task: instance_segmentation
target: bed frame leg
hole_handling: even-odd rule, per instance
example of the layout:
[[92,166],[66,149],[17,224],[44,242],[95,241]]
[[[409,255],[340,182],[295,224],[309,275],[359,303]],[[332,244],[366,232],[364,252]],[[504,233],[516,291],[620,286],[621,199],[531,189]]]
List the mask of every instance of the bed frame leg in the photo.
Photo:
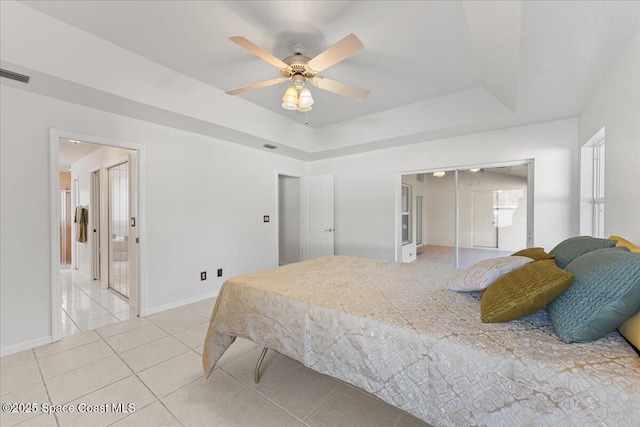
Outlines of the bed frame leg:
[[255,374],[254,379],[255,379],[255,383],[258,383],[260,380],[260,368],[268,349],[267,347],[264,347],[260,356],[257,363],[255,370]]

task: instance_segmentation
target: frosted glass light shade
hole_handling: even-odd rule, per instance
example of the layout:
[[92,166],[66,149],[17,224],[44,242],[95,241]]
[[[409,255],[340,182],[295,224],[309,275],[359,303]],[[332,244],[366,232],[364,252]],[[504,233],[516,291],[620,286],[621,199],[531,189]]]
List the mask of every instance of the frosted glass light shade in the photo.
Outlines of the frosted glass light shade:
[[292,84],[287,90],[282,98],[283,104],[282,102],[282,107],[288,110],[296,110],[298,102],[298,95],[296,87]]
[[313,105],[314,101],[310,92],[308,88],[303,88],[300,92],[298,101],[298,105],[299,109],[301,108],[305,108],[309,107]]

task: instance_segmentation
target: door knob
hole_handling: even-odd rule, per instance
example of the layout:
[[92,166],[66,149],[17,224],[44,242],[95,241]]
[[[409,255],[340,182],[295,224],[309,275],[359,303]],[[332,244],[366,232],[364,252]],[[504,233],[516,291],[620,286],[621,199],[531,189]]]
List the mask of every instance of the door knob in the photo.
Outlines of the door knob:
[[332,232],[335,230],[331,228],[328,229],[325,229],[326,232]]

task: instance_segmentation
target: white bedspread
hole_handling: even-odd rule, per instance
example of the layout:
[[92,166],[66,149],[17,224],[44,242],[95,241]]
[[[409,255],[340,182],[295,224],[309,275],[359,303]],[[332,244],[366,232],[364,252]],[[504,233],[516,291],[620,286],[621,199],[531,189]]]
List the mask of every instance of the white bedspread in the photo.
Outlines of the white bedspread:
[[404,264],[349,257],[336,256],[316,259],[231,279],[225,282],[215,305],[204,348],[203,365],[207,376],[236,336],[247,338],[295,359],[312,369],[348,382],[436,426],[486,425],[491,426],[638,426],[640,421],[640,359],[616,331],[590,344],[565,344],[558,339],[544,310],[517,321],[500,324],[484,324],[479,321],[479,294],[456,293],[443,288],[457,272],[452,268],[435,265]]

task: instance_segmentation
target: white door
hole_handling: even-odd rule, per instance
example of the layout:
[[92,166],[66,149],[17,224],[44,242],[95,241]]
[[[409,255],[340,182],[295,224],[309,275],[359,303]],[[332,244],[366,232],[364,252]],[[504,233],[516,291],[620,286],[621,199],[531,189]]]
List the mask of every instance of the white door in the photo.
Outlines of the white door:
[[137,151],[133,151],[129,156],[129,245],[128,249],[129,261],[129,304],[132,309],[138,309],[138,243],[139,231],[138,216],[138,190]]
[[100,190],[101,186],[100,179],[100,170],[91,172],[91,191],[90,189],[91,207],[90,211],[91,217],[91,248],[91,264],[92,280],[100,280],[101,276],[100,266],[100,216],[101,208],[100,204],[101,196]]
[[473,241],[472,243],[474,247],[497,248],[498,236],[498,230],[496,222],[495,199],[495,191],[477,191],[473,193]]
[[109,287],[126,298],[130,297],[130,268],[129,245],[130,241],[129,208],[130,203],[129,160],[108,168],[109,186],[109,266],[108,283]]
[[317,176],[308,176],[300,178],[300,201],[301,205],[300,212],[300,259],[305,260],[334,254],[334,175],[319,175]]

